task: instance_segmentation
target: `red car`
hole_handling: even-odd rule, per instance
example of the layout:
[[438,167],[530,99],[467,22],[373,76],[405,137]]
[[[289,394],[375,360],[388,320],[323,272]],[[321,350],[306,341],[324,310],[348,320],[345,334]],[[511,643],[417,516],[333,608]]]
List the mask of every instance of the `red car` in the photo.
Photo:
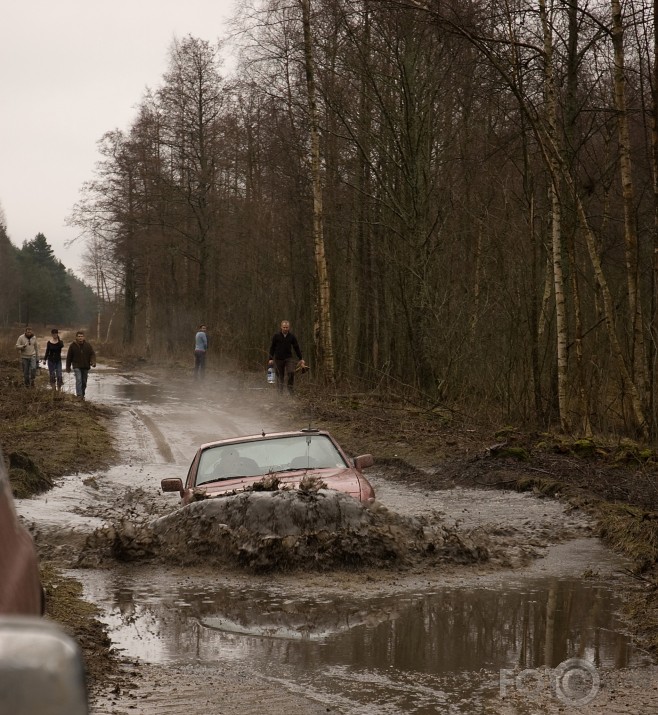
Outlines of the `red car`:
[[32,537],[19,520],[14,507],[12,493],[3,458],[0,452],[0,614],[17,615],[43,615],[45,603],[41,583],[37,555]]
[[373,457],[369,454],[350,459],[328,432],[314,429],[305,429],[294,432],[282,432],[231,438],[205,444],[199,448],[189,469],[185,483],[179,478],[166,478],[161,481],[162,492],[179,492],[184,505],[194,500],[194,492],[202,489],[207,497],[215,497],[240,491],[268,476],[276,475],[281,486],[297,487],[303,478],[308,475],[317,476],[328,488],[346,493],[366,504],[372,503],[375,497],[373,488],[361,471],[373,464]]

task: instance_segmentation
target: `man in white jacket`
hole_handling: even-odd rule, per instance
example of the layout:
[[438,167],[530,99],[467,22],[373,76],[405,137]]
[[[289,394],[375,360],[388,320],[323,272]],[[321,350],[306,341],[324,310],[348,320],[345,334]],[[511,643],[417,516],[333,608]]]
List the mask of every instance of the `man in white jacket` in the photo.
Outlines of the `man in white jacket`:
[[34,386],[37,368],[38,354],[39,356],[37,340],[30,326],[26,326],[24,334],[20,335],[15,346],[20,352],[25,387],[29,387]]

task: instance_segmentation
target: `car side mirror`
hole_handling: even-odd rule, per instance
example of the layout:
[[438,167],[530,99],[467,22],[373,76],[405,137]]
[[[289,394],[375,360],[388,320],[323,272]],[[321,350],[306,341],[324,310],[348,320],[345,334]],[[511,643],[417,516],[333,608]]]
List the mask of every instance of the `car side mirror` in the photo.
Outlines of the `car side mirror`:
[[54,623],[34,617],[2,616],[0,620],[0,712],[15,715],[89,715],[88,701],[83,660],[79,646]]
[[182,496],[184,492],[184,489],[182,481],[180,478],[166,478],[161,480],[161,488],[163,492],[179,492]]
[[356,469],[361,470],[368,467],[373,466],[374,462],[373,455],[369,454],[357,456],[354,460],[354,465]]

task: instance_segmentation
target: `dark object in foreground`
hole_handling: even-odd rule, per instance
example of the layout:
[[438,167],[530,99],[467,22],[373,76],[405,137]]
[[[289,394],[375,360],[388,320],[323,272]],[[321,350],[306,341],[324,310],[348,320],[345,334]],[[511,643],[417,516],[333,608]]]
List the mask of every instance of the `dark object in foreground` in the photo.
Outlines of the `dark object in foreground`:
[[373,457],[369,454],[358,456],[352,461],[328,432],[314,429],[305,429],[295,432],[283,432],[226,439],[201,445],[189,469],[185,483],[179,478],[162,479],[161,485],[163,492],[180,492],[182,504],[187,504],[202,497],[209,498],[243,491],[265,478],[276,475],[280,489],[299,488],[303,480],[309,476],[317,476],[330,489],[346,493],[365,504],[371,504],[375,498],[374,489],[361,472],[373,464]]
[[44,619],[30,617],[0,616],[0,715],[88,715],[87,694],[82,656],[78,645],[55,624]]

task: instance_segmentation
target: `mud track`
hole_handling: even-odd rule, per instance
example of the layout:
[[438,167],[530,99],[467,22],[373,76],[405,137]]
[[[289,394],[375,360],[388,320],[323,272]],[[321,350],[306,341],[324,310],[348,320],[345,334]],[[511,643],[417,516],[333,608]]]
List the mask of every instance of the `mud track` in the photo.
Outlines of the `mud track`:
[[[273,508],[298,500],[298,495],[254,496],[200,503],[183,513],[173,496],[160,494],[159,481],[164,476],[183,476],[199,443],[222,437],[303,426],[309,421],[297,401],[279,402],[276,395],[242,378],[213,379],[201,388],[183,379],[160,384],[157,378],[110,371],[95,375],[87,395],[116,409],[113,424],[122,457],[121,464],[108,470],[66,478],[49,494],[25,505],[24,515],[38,524],[37,537],[41,548],[80,578],[93,601],[97,583],[109,575],[115,582],[152,581],[156,600],[191,584],[217,583],[237,594],[257,588],[284,596],[290,607],[303,598],[322,600],[349,593],[353,599],[408,595],[449,586],[497,589],[520,574],[561,578],[580,576],[592,562],[598,564],[597,579],[618,582],[624,565],[608,555],[592,534],[592,524],[584,515],[554,500],[510,491],[463,488],[437,489],[414,478],[410,487],[404,474],[419,472],[406,461],[367,471],[379,498],[375,509],[337,508],[343,498],[317,494],[304,504],[312,520],[297,519],[296,529],[280,528],[286,519],[272,519]],[[92,715],[210,713],[286,715],[295,709],[302,713],[383,713],[382,708],[354,710],[354,703],[320,694],[290,678],[278,660],[270,670],[259,664],[219,656],[216,662],[182,662],[173,653],[167,662],[146,662],[124,657],[122,678],[94,696]],[[643,694],[629,683],[629,700],[623,696],[623,674],[616,674],[618,687],[606,689],[593,712],[645,712],[656,704],[655,670],[644,670]],[[479,700],[462,712],[523,712],[495,698]],[[334,521],[318,529],[317,519],[320,502]],[[121,618],[124,632],[139,605],[138,601]],[[537,712],[559,712],[552,701],[539,704]],[[647,708],[627,710],[641,698]],[[422,712],[446,712],[439,704]],[[391,706],[386,712],[415,712]],[[98,597],[100,608],[108,608],[108,602]]]

